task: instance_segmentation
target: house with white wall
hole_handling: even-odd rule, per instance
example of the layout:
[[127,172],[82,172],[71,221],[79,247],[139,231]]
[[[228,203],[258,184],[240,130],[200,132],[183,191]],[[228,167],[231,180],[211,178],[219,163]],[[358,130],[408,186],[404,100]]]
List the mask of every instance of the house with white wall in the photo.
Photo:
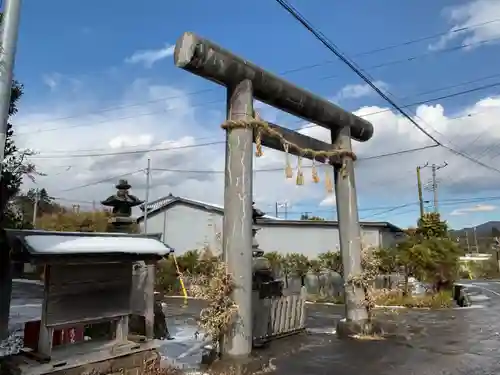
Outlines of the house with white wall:
[[[176,254],[181,254],[189,250],[200,249],[208,247],[215,253],[220,253],[222,246],[222,227],[224,211],[222,206],[176,196],[169,195],[148,204],[147,233],[162,233],[162,240],[176,250]],[[303,254],[310,258],[315,258],[318,254],[330,251],[336,251],[339,247],[339,240],[338,221],[285,220],[266,215],[257,222],[258,232],[256,237],[261,249],[267,252],[276,251],[282,254],[295,252]],[[363,244],[370,247],[389,246],[399,239],[403,234],[401,229],[387,222],[361,222]],[[142,233],[144,233],[144,216],[140,216],[138,222]]]

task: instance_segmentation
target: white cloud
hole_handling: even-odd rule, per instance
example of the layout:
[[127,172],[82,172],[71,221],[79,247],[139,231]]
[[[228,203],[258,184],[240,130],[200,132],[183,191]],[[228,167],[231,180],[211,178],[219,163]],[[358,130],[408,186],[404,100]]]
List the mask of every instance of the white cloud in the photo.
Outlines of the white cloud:
[[56,88],[59,84],[61,80],[62,76],[58,73],[52,73],[50,74],[46,74],[42,76],[42,80],[45,85],[49,87],[51,91],[55,90]]
[[[19,146],[35,148],[42,154],[32,160],[49,176],[37,178],[38,187],[46,187],[51,195],[70,200],[87,202],[89,209],[92,201],[99,201],[113,193],[118,176],[145,168],[148,157],[153,161],[151,200],[170,193],[221,204],[223,200],[224,145],[219,144],[203,147],[191,147],[197,144],[224,140],[224,134],[219,125],[225,119],[223,103],[213,108],[194,106],[191,98],[178,88],[151,84],[144,80],[136,80],[116,102],[117,110],[91,114],[85,117],[77,116],[83,112],[89,112],[98,108],[101,99],[96,95],[92,104],[85,102],[84,110],[68,102],[60,102],[52,106],[37,105],[37,108],[51,108],[46,112],[30,111],[24,107],[13,120]],[[354,149],[360,159],[355,164],[359,206],[363,208],[399,205],[416,201],[415,167],[427,162],[441,164],[445,161],[450,165],[439,171],[441,199],[471,192],[476,196],[488,194],[488,190],[495,190],[500,182],[500,174],[478,166],[441,148],[373,160],[362,160],[367,157],[430,145],[430,141],[407,120],[382,107],[361,107],[356,113],[372,121],[376,130],[373,139],[365,143],[354,143]],[[489,97],[453,114],[447,113],[441,104],[417,107],[417,121],[443,142],[465,152],[496,168],[500,154],[500,128],[496,126],[500,113],[500,97]],[[254,169],[276,170],[254,173],[254,199],[262,210],[273,214],[276,202],[287,201],[289,212],[307,210],[321,205],[329,209],[335,200],[325,190],[325,173],[332,177],[331,168],[318,166],[321,182],[317,184],[312,183],[310,162],[304,161],[305,186],[297,186],[294,179],[284,179],[285,154],[264,148],[264,157],[254,159]],[[127,176],[133,187],[133,193],[143,198],[145,194],[145,176],[143,171]],[[302,127],[301,133],[329,142],[330,132],[320,127]],[[125,150],[130,154],[91,157],[66,158],[67,153],[89,154],[90,150],[103,153],[114,153]],[[144,149],[170,148],[172,150],[144,152]],[[425,182],[430,176],[430,171],[425,169],[422,177]],[[267,119],[274,114],[261,107]],[[289,128],[296,128],[298,123],[288,123]],[[291,158],[292,164],[296,169],[296,158]],[[58,131],[43,131],[55,127]],[[415,218],[419,208],[415,205]],[[53,122],[56,117],[65,119]],[[215,173],[199,173],[200,170]],[[72,189],[84,185],[89,187]],[[92,183],[108,179],[102,183]]]
[[[367,84],[349,84],[342,88],[335,96],[333,100],[334,102],[347,99],[357,99],[369,96],[375,95],[377,93]],[[373,82],[377,87],[383,91],[388,89],[388,85],[384,82],[380,81]]]
[[165,46],[159,49],[140,50],[136,51],[129,57],[125,59],[125,63],[136,64],[143,64],[146,68],[150,68],[157,62],[172,56],[174,52],[175,46],[167,44]]
[[54,73],[43,74],[41,78],[43,83],[53,92],[58,91],[67,91],[64,93],[70,93],[74,94],[78,92],[82,85],[82,82],[78,79],[61,74],[62,73],[52,72]]
[[465,214],[479,212],[489,212],[493,211],[497,209],[497,207],[493,205],[478,205],[470,207],[453,210],[450,214],[450,215],[455,216],[463,215]]
[[336,202],[336,199],[335,194],[331,193],[333,194],[329,194],[320,202],[319,206],[324,207],[331,207],[335,206]]
[[[448,34],[440,38],[437,42],[430,45],[429,48],[433,50],[441,49],[454,40],[461,40],[462,45],[467,45],[474,44],[483,45],[481,42],[491,40],[496,43],[500,42],[500,22],[496,21],[500,18],[500,2],[497,0],[473,0],[464,4],[451,7],[445,9],[444,14],[450,24],[452,24]],[[481,25],[478,28],[474,25]]]

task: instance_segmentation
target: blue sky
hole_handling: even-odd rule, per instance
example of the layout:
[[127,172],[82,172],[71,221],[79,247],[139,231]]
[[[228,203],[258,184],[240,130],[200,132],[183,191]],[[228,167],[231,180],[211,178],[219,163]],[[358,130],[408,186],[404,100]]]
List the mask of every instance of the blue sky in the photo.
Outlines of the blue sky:
[[[224,90],[177,68],[167,50],[184,31],[193,31],[274,72],[279,73],[315,64],[320,66],[287,74],[286,79],[339,103],[346,110],[357,111],[362,107],[387,108],[387,104],[369,90],[318,41],[273,0],[258,0],[249,4],[223,0],[208,3],[192,0],[182,2],[152,1],[145,4],[124,0],[74,2],[58,0],[24,1],[15,75],[26,87],[18,122],[25,132],[35,129],[57,128],[43,136],[33,135],[19,141],[24,146],[40,150],[40,156],[55,150],[100,150],[144,146],[169,141],[189,142],[204,137],[224,137],[218,127],[224,112]],[[500,38],[500,21],[460,34],[448,41],[438,37],[406,45],[401,43],[451,30],[455,26],[470,26],[500,18],[499,1],[485,0],[398,1],[394,0],[336,2],[315,0],[306,2],[296,0],[291,3],[344,52],[366,70],[401,105],[498,82],[500,76],[463,86],[424,95],[417,94],[497,74],[500,49],[494,38]],[[372,220],[387,220],[403,226],[414,224],[417,212],[414,169],[418,163],[447,161],[450,166],[440,171],[442,212],[454,227],[467,226],[498,218],[494,200],[464,201],[459,205],[457,199],[475,197],[494,197],[500,173],[489,171],[444,151],[431,150],[414,156],[383,158],[358,169],[360,216]],[[430,128],[438,129],[444,143],[452,140],[455,147],[495,167],[494,142],[500,135],[488,118],[447,123],[449,118],[468,113],[480,100],[499,96],[498,86],[442,100],[420,109],[419,115]],[[38,181],[66,200],[94,201],[113,188],[109,185],[63,191],[101,179],[104,167],[109,177],[117,173],[110,164],[66,157],[41,166],[49,175]],[[318,204],[325,198],[321,188],[296,194],[295,187],[280,195],[280,173],[268,183],[259,174],[256,194],[266,210],[273,211],[273,201],[290,200],[290,218],[307,211],[325,217],[334,217],[333,207]],[[366,157],[413,147],[412,136],[419,137],[418,132],[406,133],[411,124],[399,124],[396,115],[384,120],[406,128],[394,135],[388,130],[359,152]],[[158,176],[153,195],[157,197],[172,192],[202,198],[207,186],[218,186],[215,180],[193,178],[184,185],[179,182],[184,176],[171,174]],[[71,132],[64,129],[106,108],[120,106],[134,114],[125,116],[117,111],[105,114],[107,124],[92,117],[89,125]],[[190,155],[193,161],[176,169],[199,170],[215,167],[202,163],[204,150]],[[146,119],[151,102],[163,96],[171,99],[155,104],[154,112],[169,107],[163,118]],[[265,108],[264,114],[291,127],[297,127],[297,120]],[[359,54],[392,45],[399,47],[376,53]],[[157,165],[166,168],[174,162],[159,158]],[[451,52],[446,49],[465,44],[473,45]],[[384,124],[375,124],[375,136]],[[461,136],[472,130],[476,132],[468,138]],[[194,95],[189,94],[206,89],[212,90]],[[424,180],[428,179],[430,170],[425,169]],[[441,104],[444,112],[431,106]],[[395,176],[405,183],[390,181]],[[414,115],[416,107],[410,107],[408,112]],[[481,139],[471,142],[477,132]],[[71,174],[62,173],[71,165]],[[221,198],[207,195],[208,201]],[[416,148],[426,140],[419,139]],[[440,39],[446,43],[436,47]],[[426,192],[426,201],[433,198]],[[369,69],[380,64],[387,66]]]

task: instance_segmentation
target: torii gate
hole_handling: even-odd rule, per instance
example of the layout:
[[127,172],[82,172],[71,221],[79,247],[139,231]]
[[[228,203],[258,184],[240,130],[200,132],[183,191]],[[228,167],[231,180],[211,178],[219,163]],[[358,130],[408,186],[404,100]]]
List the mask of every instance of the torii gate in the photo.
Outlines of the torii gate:
[[[226,131],[225,187],[223,233],[223,252],[229,270],[235,281],[234,301],[238,305],[237,324],[224,340],[224,352],[232,357],[247,356],[252,349],[252,300],[251,296],[252,276],[252,177],[253,141],[257,146],[257,157],[262,153],[262,146],[289,153],[323,163],[328,163],[334,167],[334,175],[341,250],[345,276],[361,274],[361,238],[358,213],[353,162],[355,158],[351,145],[351,138],[361,141],[367,141],[372,137],[374,129],[371,123],[314,94],[292,84],[235,55],[219,46],[188,31],[180,37],[175,48],[174,59],[176,66],[209,80],[227,87],[227,120],[222,126]],[[274,107],[323,127],[331,131],[332,144],[328,144],[274,124],[262,121],[255,117],[253,106],[254,98]],[[363,289],[353,286],[346,289],[346,321],[363,322],[368,318],[362,302],[364,298]],[[302,172],[297,170],[297,184],[303,184]],[[287,177],[291,176],[287,167]]]

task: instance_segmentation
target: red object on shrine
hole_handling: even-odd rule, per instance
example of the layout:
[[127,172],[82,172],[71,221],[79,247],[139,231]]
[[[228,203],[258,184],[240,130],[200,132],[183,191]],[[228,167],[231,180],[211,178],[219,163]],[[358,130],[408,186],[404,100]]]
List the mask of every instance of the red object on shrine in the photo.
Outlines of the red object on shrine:
[[[66,344],[70,344],[84,341],[84,325],[77,325],[77,326],[60,329],[55,329],[53,335],[52,347],[60,345]],[[38,348],[38,343],[40,328],[41,320],[37,320],[35,321],[30,321],[25,323],[24,332],[24,347],[32,349],[36,351]]]

